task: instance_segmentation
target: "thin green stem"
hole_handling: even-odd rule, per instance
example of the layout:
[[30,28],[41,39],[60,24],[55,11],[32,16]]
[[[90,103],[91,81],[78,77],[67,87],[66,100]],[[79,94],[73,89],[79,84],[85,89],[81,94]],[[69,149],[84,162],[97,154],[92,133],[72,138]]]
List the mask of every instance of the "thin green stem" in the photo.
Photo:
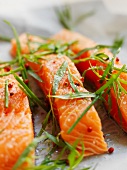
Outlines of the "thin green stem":
[[5,80],[5,107],[8,108],[9,101],[9,97],[8,84],[9,81],[7,80]]
[[100,95],[96,96],[92,102],[90,104],[83,112],[75,122],[70,128],[69,127],[68,133],[72,133],[71,132],[75,127],[78,123],[83,117],[87,112],[95,103],[100,97]]

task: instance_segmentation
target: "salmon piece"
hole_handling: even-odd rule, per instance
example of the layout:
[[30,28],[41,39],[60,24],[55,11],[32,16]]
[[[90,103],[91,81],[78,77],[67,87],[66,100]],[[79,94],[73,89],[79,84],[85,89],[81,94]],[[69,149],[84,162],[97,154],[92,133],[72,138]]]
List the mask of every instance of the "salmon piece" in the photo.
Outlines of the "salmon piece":
[[[69,135],[67,132],[77,119],[87,107],[91,102],[91,99],[74,99],[66,100],[55,98],[53,101],[53,107],[55,116],[56,116],[60,126],[61,131],[61,135],[64,140],[72,145],[76,140],[82,141],[83,142],[85,147],[85,151],[84,156],[88,156],[96,154],[100,154],[106,152],[107,152],[107,144],[105,143],[101,129],[102,128],[100,119],[93,105],[90,110],[87,113],[80,121]],[[44,92],[46,96],[50,93],[51,95],[53,80],[54,80],[54,76],[61,65],[64,61],[67,61],[70,69],[71,73],[75,75],[79,80],[82,79],[78,71],[74,65],[69,58],[65,56],[59,57],[56,55],[49,55],[45,57],[49,60],[39,60],[39,63],[41,63],[41,67],[40,68],[40,64],[36,64],[31,62],[28,62],[29,66],[40,76],[43,81],[42,83],[38,82],[41,88]],[[67,94],[72,91],[72,87],[68,84],[70,84],[68,80],[68,72],[66,72],[66,73],[60,82],[58,90],[56,91],[56,95],[62,95]],[[83,83],[81,86],[81,84],[77,86],[78,90],[82,92],[86,92],[86,91],[83,86]],[[25,38],[25,42],[27,41],[25,35],[23,38],[21,34],[20,38],[20,43],[23,44],[21,41],[24,37]],[[81,150],[81,144],[80,143],[76,149]],[[11,51],[13,51],[14,41],[12,41],[12,47]],[[27,53],[28,51],[24,49],[22,49],[23,53]],[[75,81],[78,81],[74,79],[75,83],[79,84],[80,83]],[[89,128],[92,129],[89,133]],[[14,53],[12,52],[12,54],[16,54]],[[20,46],[23,47],[23,45]]]
[[[41,43],[45,41],[43,40],[37,36],[28,35],[25,33],[24,33],[20,35],[19,39],[21,48],[21,52],[22,54],[26,54],[30,53],[31,50],[33,50],[38,47],[38,43]],[[12,39],[11,42],[13,45],[10,51],[10,53],[13,57],[16,56],[16,52],[17,48],[16,40],[14,39]]]
[[[91,98],[69,99],[65,99],[54,98],[52,101],[55,116],[56,116],[59,123],[61,129],[60,133],[64,141],[65,141],[72,145],[75,141],[79,140],[83,143],[85,147],[85,151],[84,156],[88,156],[96,154],[101,154],[107,152],[107,145],[104,140],[102,131],[101,130],[101,122],[99,117],[93,105],[89,110],[75,127],[70,134],[67,133],[69,129],[75,122],[78,118],[91,102]],[[62,64],[62,63],[66,61],[70,70],[71,74],[72,74],[78,78],[76,80],[74,77],[73,80],[74,82],[77,86],[78,91],[82,92],[86,92],[86,89],[84,89],[83,84],[79,84],[78,79],[81,80],[82,78],[79,73],[74,64],[68,57],[53,54],[51,55],[46,56],[47,60],[42,60],[44,59],[38,60],[40,64],[36,64],[32,62],[29,62],[29,66],[40,76],[43,81],[44,82],[38,82],[41,88],[44,92],[46,96],[50,94],[51,96],[52,94],[52,90],[54,78],[58,70]],[[60,95],[69,94],[70,92],[74,92],[72,88],[68,79],[68,72],[66,69],[66,72],[62,78],[62,79],[59,84],[58,90],[56,91],[56,95]],[[78,144],[77,149],[81,151],[82,150],[81,145],[82,144]],[[93,129],[90,132],[89,129]],[[41,63],[41,68],[40,66]]]
[[[98,44],[96,43],[90,39],[81,35],[81,34],[74,32],[68,31],[70,30],[63,29],[62,31],[57,34],[53,36],[52,35],[52,39],[59,40],[60,42],[60,40],[64,42],[75,41],[75,40],[79,42],[78,43],[71,46],[72,51],[76,53],[76,54],[82,50],[86,48],[89,48],[94,47]],[[101,66],[106,67],[107,64],[102,63],[99,61],[91,59],[93,60],[88,59],[90,60],[87,61],[78,63],[76,66],[78,69],[80,73],[82,73],[89,68],[90,68],[91,64],[93,66]],[[87,72],[85,76],[90,80],[90,82],[94,83],[96,87],[98,87],[99,89],[100,85],[96,82],[99,82],[99,78],[98,77],[94,72],[90,70],[90,71]],[[80,59],[86,58],[88,57],[95,52],[95,50],[91,50],[86,52],[77,58]],[[110,58],[112,57],[112,53],[107,49],[105,49],[101,51],[103,52],[109,56]]]
[[[110,111],[111,116],[113,117],[116,122],[120,125],[125,132],[127,132],[127,104],[126,106],[127,100],[127,94],[123,94],[123,92],[118,100],[117,97],[112,87],[110,93],[111,95],[112,107]],[[64,29],[60,32],[52,37],[53,39],[58,40],[64,41],[65,42],[78,40],[78,44],[73,45],[71,48],[75,53],[77,53],[86,48],[90,48],[95,46],[97,45],[95,42],[88,38],[83,36],[78,33],[69,31]],[[82,73],[86,70],[92,66],[101,66],[105,68],[107,67],[108,62],[103,63],[99,61],[90,59],[87,61],[78,63],[76,66],[80,72],[81,73]],[[93,71],[89,70],[86,74],[86,79],[90,82],[95,85],[96,89],[100,88],[103,84],[100,83],[100,79]],[[95,50],[86,52],[77,58],[80,59],[81,59],[89,57],[94,51]],[[107,49],[105,49],[101,52],[103,52],[109,56],[111,59],[112,57],[112,53]],[[121,73],[119,77],[126,81],[127,81],[127,73]],[[116,67],[120,68],[123,66],[119,60],[116,60],[115,63]],[[105,98],[107,102],[105,102],[105,105],[108,111],[108,96],[105,97]],[[124,85],[124,84],[120,84],[126,89],[124,90],[127,90],[127,86]],[[120,114],[118,110],[118,104],[120,109],[121,115]],[[99,74],[101,75],[104,73],[101,71],[99,71]],[[115,73],[116,72],[112,73],[115,74]]]
[[[0,77],[0,170],[11,170],[14,165],[17,161],[19,157],[28,145],[30,144],[33,139],[33,128],[31,114],[28,99],[24,92],[19,88],[18,83],[13,76],[14,75],[10,75],[5,77]],[[9,104],[7,108],[5,106],[5,81],[8,80],[9,82],[8,88],[9,100]],[[24,165],[21,169],[23,170],[27,165]]]

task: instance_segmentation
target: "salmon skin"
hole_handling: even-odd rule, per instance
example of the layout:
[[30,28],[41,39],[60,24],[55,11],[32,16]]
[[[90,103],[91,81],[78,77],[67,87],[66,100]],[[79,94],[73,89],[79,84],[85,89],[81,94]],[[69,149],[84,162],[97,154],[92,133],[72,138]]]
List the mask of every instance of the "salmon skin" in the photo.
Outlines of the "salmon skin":
[[[17,161],[19,157],[25,149],[31,142],[33,139],[33,128],[31,114],[28,99],[24,92],[19,88],[18,83],[15,79],[13,75],[9,75],[9,76],[0,77],[0,170],[12,170],[12,168],[15,164]],[[5,107],[5,81],[8,81],[8,107]],[[27,165],[23,165],[21,169],[23,170]]]
[[[110,109],[110,114],[114,119],[122,128],[126,133],[127,131],[127,104],[126,106],[127,100],[127,94],[123,93],[125,94],[122,93],[118,99],[117,95],[115,93],[113,88],[112,87],[110,91],[112,107]],[[66,42],[71,41],[77,40],[78,42],[79,43],[72,46],[71,47],[71,48],[76,54],[82,50],[86,48],[96,47],[94,46],[98,45],[93,41],[88,38],[83,36],[78,33],[69,31],[64,29],[64,30],[53,36],[53,39]],[[80,72],[81,73],[88,69],[92,66],[102,66],[105,70],[108,64],[108,61],[104,63],[101,62],[97,60],[93,60],[89,58],[90,59],[84,62],[79,62],[76,66]],[[93,84],[95,85],[96,89],[98,89],[104,84],[100,82],[100,78],[91,70],[88,70],[85,75],[87,80]],[[78,57],[77,60],[80,59],[84,59],[90,57],[94,52],[94,50],[89,50]],[[114,60],[114,63],[117,68],[121,68],[123,66],[119,60],[119,59],[116,58],[115,62]],[[110,59],[111,59],[113,55],[108,49],[104,49],[102,52],[108,55]],[[127,81],[127,73],[124,73],[122,72],[119,77],[125,81]],[[105,105],[107,110],[109,109],[108,100],[108,95],[106,95],[105,100],[106,100]],[[127,90],[127,86],[125,84],[121,84],[124,89]],[[103,75],[103,71],[99,71],[99,75]],[[115,72],[117,71],[113,71],[113,74],[117,73]],[[119,109],[118,107],[119,104]]]

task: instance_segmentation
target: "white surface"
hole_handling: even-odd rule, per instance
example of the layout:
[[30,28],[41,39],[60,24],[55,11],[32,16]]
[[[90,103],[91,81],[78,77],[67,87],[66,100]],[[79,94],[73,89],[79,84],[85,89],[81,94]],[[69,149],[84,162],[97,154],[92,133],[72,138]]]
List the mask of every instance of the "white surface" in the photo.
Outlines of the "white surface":
[[0,14],[2,15],[16,17],[17,19],[17,15],[15,14],[18,14],[18,18],[20,15],[20,17],[24,17],[25,15],[30,13],[30,10],[34,9],[39,8],[41,7],[42,9],[46,7],[56,6],[57,5],[61,5],[65,3],[68,4],[77,2],[86,1],[91,1],[89,0],[37,0],[33,1],[29,0],[0,0]]
[[[111,14],[104,6],[104,4],[99,1],[91,1],[86,3],[80,2],[82,3],[72,5],[72,11],[75,18],[76,15],[88,10],[95,9],[96,12],[95,15],[85,21],[76,28],[76,30],[93,39],[100,43],[107,44],[111,43],[111,42],[117,34],[127,36],[127,20],[126,16],[116,15]],[[106,140],[109,146],[113,146],[115,148],[115,152],[112,155],[106,154],[99,156],[94,156],[86,159],[81,163],[80,167],[86,167],[90,165],[97,165],[96,170],[127,170],[127,134],[123,133],[123,132],[114,122],[114,121],[107,117],[105,110],[99,110],[100,116],[102,120],[104,133],[107,135]],[[29,31],[45,36],[46,33],[54,33],[61,29],[61,27],[59,24],[52,8],[42,9],[42,7],[36,7],[37,8],[32,9],[27,13],[29,13],[25,18],[25,13],[20,14],[16,16],[8,16],[15,25],[19,32]],[[8,54],[9,48],[10,48],[8,44],[2,43],[0,41],[0,59],[5,60],[10,59]],[[127,64],[127,44],[125,40],[125,44],[120,54],[122,62]],[[5,33],[6,35],[10,35],[10,29],[6,25],[2,25],[2,21],[1,23],[2,27],[0,27],[0,34]],[[37,124],[41,124],[42,120],[38,117]],[[0,0],[0,3],[3,2],[2,5],[5,5],[6,0]],[[12,3],[13,8],[15,8],[13,5],[14,0],[8,0],[9,3],[13,2]],[[19,0],[17,0],[15,6],[19,1],[19,6],[21,5]],[[26,0],[21,0],[26,4],[27,4]],[[75,9],[78,11],[75,13]],[[21,7],[23,8],[24,3]],[[26,8],[23,9],[27,11]],[[1,4],[0,7],[2,9]],[[37,1],[40,2],[42,1]]]
[[118,14],[127,15],[127,0],[103,0],[108,9],[113,13]]
[[[35,9],[42,8],[42,11],[45,7],[49,7],[61,5],[67,3],[65,4],[69,4],[79,2],[95,1],[97,0],[38,0],[34,1],[28,0],[0,0],[0,15],[6,17],[21,18],[19,19],[25,18],[25,20],[29,20],[27,19],[30,18],[31,14],[31,10]],[[100,0],[103,1],[106,6],[109,10],[110,11],[116,14],[127,14],[127,9],[126,11],[127,4],[127,0]]]

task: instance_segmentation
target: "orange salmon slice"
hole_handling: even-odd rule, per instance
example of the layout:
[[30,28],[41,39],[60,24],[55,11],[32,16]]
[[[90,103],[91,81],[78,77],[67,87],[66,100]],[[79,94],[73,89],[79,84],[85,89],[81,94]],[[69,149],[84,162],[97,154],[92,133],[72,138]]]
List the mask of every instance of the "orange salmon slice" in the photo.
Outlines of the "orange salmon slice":
[[[96,154],[101,154],[106,152],[107,150],[107,144],[105,143],[101,129],[102,128],[100,119],[93,105],[89,110],[75,127],[72,131],[72,132],[68,134],[69,129],[75,122],[82,113],[88,106],[91,102],[91,98],[67,99],[53,98],[52,103],[53,107],[55,116],[56,116],[60,126],[61,131],[60,133],[63,139],[67,142],[72,145],[77,140],[81,141],[84,144],[85,148],[84,156],[88,156]],[[44,92],[46,96],[51,95],[52,95],[52,92],[54,77],[56,74],[61,65],[66,61],[68,64],[69,69],[72,75],[73,75],[78,78],[74,78],[73,76],[73,80],[76,85],[79,92],[86,92],[86,89],[84,89],[83,84],[78,81],[82,79],[82,78],[79,73],[73,62],[67,57],[63,55],[64,56],[54,55],[47,55],[49,56],[45,56],[47,60],[39,60],[40,64],[36,64],[32,62],[29,62],[29,66],[40,76],[43,81],[42,83],[38,82],[40,86]],[[58,90],[57,90],[55,95],[64,95],[73,92],[73,90],[68,79],[68,71],[67,69],[59,84]],[[77,149],[81,151],[82,149],[80,143],[77,147]]]
[[[100,119],[93,105],[90,110],[83,117],[70,134],[67,133],[69,129],[74,123],[91,102],[91,98],[83,99],[84,98],[78,99],[70,99],[66,100],[55,98],[53,101],[53,105],[54,113],[58,120],[60,126],[61,132],[60,132],[63,139],[67,142],[71,144],[72,144],[77,140],[79,140],[83,142],[85,147],[85,151],[84,156],[88,156],[96,154],[101,154],[107,152],[107,145],[104,140],[102,131],[101,130],[102,128]],[[56,55],[48,55],[50,56],[45,56],[47,60],[39,60],[40,64],[36,64],[32,62],[28,63],[31,68],[40,76],[43,81],[42,83],[38,82],[40,86],[44,92],[46,96],[50,94],[51,94],[54,77],[57,71],[63,62],[67,60],[68,64],[71,73],[74,74],[80,81],[82,78],[79,73],[74,64],[68,57],[64,56],[60,57]],[[56,91],[56,95],[63,95],[73,91],[72,87],[70,85],[68,78],[68,73],[66,70],[66,73],[60,82],[58,90]],[[23,33],[19,38],[22,50],[21,50],[23,54],[31,52],[25,49],[28,49],[28,46],[26,36],[25,37]],[[13,56],[13,58],[16,54],[16,42],[13,38],[12,43],[11,53]],[[77,82],[78,86],[77,87],[80,92],[86,92],[86,91],[81,83],[79,86],[79,82]],[[81,145],[78,145],[78,150],[82,150]],[[32,39],[31,41],[34,41],[34,35]],[[75,84],[77,80],[76,78],[76,80],[74,78]]]
[[[121,94],[119,99],[118,100],[117,96],[114,91],[112,87],[110,93],[111,97],[112,105],[110,112],[111,115],[114,119],[122,128],[126,133],[127,131],[127,105],[124,103],[127,103],[127,94]],[[78,42],[78,43],[72,46],[71,47],[71,48],[76,54],[82,50],[86,48],[88,48],[95,47],[97,44],[95,42],[88,38],[78,33],[63,29],[62,31],[52,37],[52,38],[56,40],[60,40],[64,42],[73,41],[77,40]],[[80,72],[81,73],[88,69],[92,66],[101,66],[105,68],[107,67],[108,62],[103,63],[97,60],[95,60],[89,59],[89,60],[81,62],[79,62],[76,66]],[[88,70],[85,76],[89,82],[90,82],[95,85],[96,89],[100,88],[102,85],[99,80],[101,79],[91,70]],[[76,59],[82,59],[90,57],[91,55],[94,51],[89,51],[84,53]],[[112,53],[107,49],[105,49],[101,52],[103,52],[109,56],[109,58],[112,58]],[[126,81],[127,81],[127,73],[121,73],[119,77]],[[120,62],[120,61],[116,59],[115,62],[116,67],[120,68],[123,66]],[[105,98],[107,102],[105,102],[106,109],[108,110],[109,109],[108,102],[108,96],[105,97]],[[127,90],[127,86],[120,84],[125,88],[123,89]],[[104,73],[100,71],[99,74],[101,75]],[[118,106],[119,104],[119,108],[118,110]],[[119,110],[120,108],[120,112],[119,114]]]
[[[0,79],[0,170],[11,170],[14,165],[17,161],[19,157],[28,145],[29,144],[30,144],[33,139],[33,128],[31,114],[28,99],[24,92],[19,88],[18,83],[13,76],[14,75],[8,75],[10,76],[2,77]],[[8,98],[9,102],[8,107],[5,107],[5,81],[8,80]],[[21,168],[22,170],[25,168]],[[26,166],[25,164],[24,167]]]

